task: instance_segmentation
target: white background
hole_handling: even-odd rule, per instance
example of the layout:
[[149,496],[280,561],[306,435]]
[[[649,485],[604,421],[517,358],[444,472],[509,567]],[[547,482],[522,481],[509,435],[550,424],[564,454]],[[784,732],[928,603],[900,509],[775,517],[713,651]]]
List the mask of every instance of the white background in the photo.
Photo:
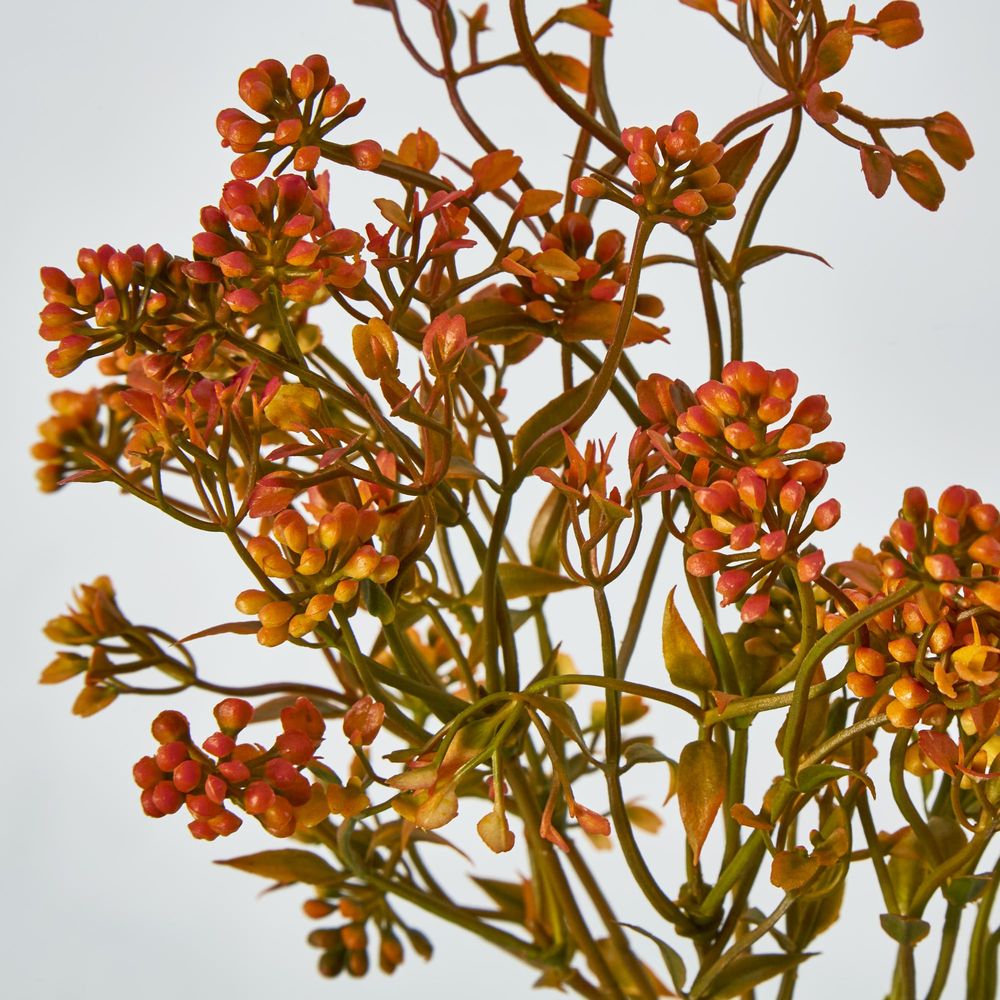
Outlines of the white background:
[[[58,1],[13,7],[5,13],[2,64],[6,148],[0,168],[7,220],[0,245],[8,432],[3,476],[4,762],[0,772],[4,872],[0,953],[7,995],[19,998],[166,997],[220,995],[317,997],[363,990],[368,997],[477,995],[485,999],[525,995],[534,974],[465,936],[421,917],[438,950],[429,966],[412,957],[393,979],[326,982],[315,973],[297,887],[257,901],[258,880],[210,864],[210,859],[251,852],[267,840],[251,831],[209,846],[190,840],[179,818],[154,823],[141,816],[128,770],[150,746],[147,726],[159,703],[125,698],[91,721],[68,715],[77,685],[40,689],[34,681],[52,653],[40,630],[78,583],[108,572],[128,614],[180,634],[231,617],[231,598],[247,581],[222,546],[118,497],[110,486],[74,486],[53,497],[35,494],[28,449],[55,385],[43,368],[46,346],[36,336],[40,264],[71,268],[79,246],[161,242],[176,253],[188,254],[199,206],[216,200],[231,156],[219,148],[213,122],[218,109],[235,104],[237,74],[262,57],[278,57],[290,65],[314,50],[327,54],[336,77],[371,102],[363,117],[344,131],[353,138],[375,137],[390,147],[419,124],[466,161],[477,155],[449,114],[444,96],[403,54],[384,15],[346,3],[176,2],[169,5]],[[835,269],[792,258],[752,273],[746,295],[748,357],[799,371],[804,392],[826,392],[835,417],[831,432],[850,446],[830,485],[846,511],[826,554],[847,556],[857,540],[876,546],[906,485],[919,481],[931,491],[963,481],[996,502],[1000,492],[997,456],[996,181],[997,12],[985,1],[924,3],[925,40],[898,53],[859,39],[851,66],[835,83],[851,103],[875,114],[917,116],[952,109],[968,125],[978,153],[963,175],[941,167],[950,193],[936,216],[908,201],[895,184],[881,203],[867,195],[854,152],[833,142],[807,121],[800,153],[757,238],[817,250]],[[673,2],[619,1],[608,75],[623,124],[660,124],[688,105],[700,114],[706,136],[745,108],[775,96],[756,76],[747,56],[704,16]],[[474,82],[466,97],[499,146],[516,146],[536,187],[559,186],[572,136],[534,85],[508,70]],[[803,967],[801,996],[880,996],[888,981],[891,946],[877,926],[881,903],[867,872],[859,870],[840,926],[818,942],[826,953]],[[664,296],[672,344],[637,350],[637,365],[699,382],[708,364],[692,272],[681,269],[652,275],[644,289]],[[198,653],[219,679],[255,681],[314,669],[285,650],[258,651],[252,640],[206,641]],[[395,196],[391,183],[361,186],[355,173],[334,173],[334,218],[342,226],[377,219],[371,195]],[[594,667],[587,612],[567,601],[560,624],[582,670]],[[663,842],[649,853],[668,886],[680,882],[677,811],[668,807]],[[621,918],[641,923],[650,918],[614,861],[600,857]],[[535,366],[536,379],[508,409],[514,422],[547,397],[552,381]],[[658,678],[655,635],[649,634],[636,659],[636,677]],[[658,771],[629,790],[656,805],[664,777]],[[210,700],[185,701],[196,727],[208,732]],[[349,327],[337,319],[326,332],[330,345],[346,345]],[[921,970],[936,957],[934,938],[917,949]],[[660,729],[660,744],[675,751],[685,734]],[[508,35],[499,29],[482,44],[501,48]],[[490,21],[502,28],[506,5],[497,4]],[[627,586],[613,595],[624,610],[631,604]],[[861,3],[859,17],[872,17],[878,4]],[[598,222],[625,228],[628,220],[606,216]],[[964,996],[959,968],[950,997]],[[754,778],[766,785],[774,758]],[[89,383],[86,371],[68,381],[77,388]],[[418,3],[402,1],[418,22]]]

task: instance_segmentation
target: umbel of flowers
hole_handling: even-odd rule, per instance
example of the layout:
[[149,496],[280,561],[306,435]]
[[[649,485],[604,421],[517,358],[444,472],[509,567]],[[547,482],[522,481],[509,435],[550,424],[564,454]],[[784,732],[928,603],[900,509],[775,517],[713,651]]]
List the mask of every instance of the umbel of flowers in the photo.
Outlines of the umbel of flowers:
[[[132,768],[142,810],[156,820],[182,812],[193,837],[208,842],[259,827],[276,845],[224,863],[282,884],[310,885],[305,916],[335,921],[308,934],[325,976],[396,970],[408,949],[429,959],[432,945],[408,915],[420,911],[461,928],[537,970],[537,984],[590,998],[744,997],[771,980],[781,1000],[793,997],[803,962],[822,963],[815,940],[837,920],[851,872],[873,865],[883,910],[850,917],[866,935],[883,929],[896,953],[891,1000],[916,1000],[915,947],[933,932],[939,953],[926,997],[939,1000],[957,960],[976,1000],[996,995],[995,877],[984,860],[1000,820],[1000,512],[972,488],[948,486],[932,504],[913,486],[879,546],[834,555],[826,535],[842,514],[827,485],[846,448],[830,437],[828,400],[790,371],[745,358],[742,289],[755,268],[800,251],[757,241],[758,222],[808,127],[853,149],[869,192],[882,198],[893,183],[925,209],[939,208],[945,187],[929,153],[898,144],[914,130],[945,165],[963,170],[974,148],[954,114],[888,119],[859,110],[829,82],[867,42],[901,49],[924,35],[917,4],[893,1],[871,16],[814,3],[684,1],[663,22],[709,14],[758,66],[773,95],[711,127],[692,111],[664,107],[660,127],[621,124],[611,99],[604,59],[614,33],[609,0],[566,6],[539,23],[521,0],[508,7],[516,48],[483,55],[491,14],[485,5],[459,19],[447,0],[423,3],[436,50],[410,36],[396,0],[378,0],[408,51],[442,83],[472,150],[447,149],[414,122],[397,145],[370,140],[359,127],[364,106],[315,54],[290,67],[268,58],[239,76],[240,107],[222,109],[215,122],[234,175],[194,220],[191,248],[80,249],[75,268],[43,267],[41,331],[54,377],[97,368],[99,385],[58,390],[34,451],[44,492],[102,482],[232,549],[245,575],[233,621],[195,623],[182,638],[129,617],[106,576],[82,586],[45,632],[59,649],[42,682],[81,681],[72,710],[90,717],[125,696],[214,692],[214,721],[197,734],[176,706],[154,716],[151,745]],[[465,101],[464,80],[517,67],[540,89],[539,110],[573,126],[559,190],[534,187],[536,165],[495,143]],[[698,283],[710,368],[692,390],[671,365],[663,268]],[[223,685],[194,654],[205,635],[267,646],[275,674]],[[363,170],[376,195],[359,231],[337,225],[339,176]],[[447,846],[504,856],[498,877],[472,876],[472,896],[442,856]],[[619,853],[644,901],[636,913],[609,890],[595,846]],[[636,655],[649,616],[659,624],[663,666]],[[888,830],[878,830],[869,804],[877,790],[896,808]],[[759,801],[747,786],[748,760],[775,776]],[[312,652],[314,670],[290,681],[289,646]],[[667,825],[683,830],[683,850],[671,861],[656,836]],[[597,411],[617,423],[621,440],[592,440]],[[774,711],[782,718],[774,744],[753,721]],[[780,892],[769,914],[756,907],[763,881]],[[954,947],[963,918],[974,924],[967,955]],[[662,963],[641,959],[643,935],[658,942]],[[948,910],[939,930],[926,917],[941,895]],[[684,621],[678,591],[694,604],[697,628]],[[873,778],[877,755],[888,757],[888,782]],[[455,817],[473,817],[478,841]],[[533,395],[527,420],[511,417]]]

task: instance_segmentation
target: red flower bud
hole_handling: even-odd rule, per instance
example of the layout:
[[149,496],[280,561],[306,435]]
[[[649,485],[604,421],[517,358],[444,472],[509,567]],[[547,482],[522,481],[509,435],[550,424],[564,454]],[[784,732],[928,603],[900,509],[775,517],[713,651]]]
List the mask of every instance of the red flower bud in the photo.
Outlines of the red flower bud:
[[762,559],[766,561],[771,561],[778,558],[784,553],[787,542],[786,532],[782,530],[777,530],[764,535],[760,540],[759,551]]
[[835,499],[831,499],[818,506],[814,512],[813,519],[813,523],[818,530],[822,531],[831,529],[839,520],[841,513],[841,507],[839,502]]
[[144,790],[151,789],[165,777],[152,756],[143,756],[133,767],[133,777],[139,788]]
[[253,705],[241,698],[227,698],[217,703],[213,711],[214,716],[222,731],[228,735],[235,735],[248,725],[252,721],[254,713]]
[[189,758],[189,752],[186,743],[175,741],[160,746],[156,752],[155,759],[157,765],[164,773],[170,773],[180,764]]
[[201,767],[196,761],[188,759],[181,762],[173,771],[172,778],[174,786],[182,793],[192,792],[201,783]]
[[822,550],[818,550],[800,558],[797,564],[797,573],[800,581],[804,583],[810,583],[821,577],[825,562],[825,558]]
[[733,569],[721,572],[716,585],[716,590],[720,595],[722,607],[730,605],[744,593],[752,578],[748,571],[741,569]]
[[744,623],[750,623],[757,620],[766,615],[770,608],[770,592],[756,594],[746,600],[741,609],[741,621]]
[[276,798],[274,790],[270,785],[263,781],[255,781],[248,786],[244,793],[244,808],[249,815],[262,815],[272,806]]
[[700,578],[708,577],[719,571],[722,565],[722,560],[716,552],[697,552],[686,559],[686,570],[693,576]]

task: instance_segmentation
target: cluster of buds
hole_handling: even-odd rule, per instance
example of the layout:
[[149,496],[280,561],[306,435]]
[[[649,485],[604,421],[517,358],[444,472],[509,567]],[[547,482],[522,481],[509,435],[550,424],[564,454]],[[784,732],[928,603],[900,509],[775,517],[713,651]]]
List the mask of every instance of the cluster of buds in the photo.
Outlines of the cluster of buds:
[[[322,950],[318,963],[319,973],[329,978],[335,978],[345,971],[352,977],[363,977],[370,969],[368,924],[375,924],[379,938],[378,965],[383,974],[391,975],[405,959],[403,944],[393,929],[391,917],[384,906],[379,906],[377,899],[371,903],[344,896],[337,902],[340,915],[350,922],[341,926],[320,928],[310,933],[307,940],[310,945]],[[430,958],[431,948],[429,941],[417,931],[407,928],[405,932],[416,950],[425,958]],[[332,907],[323,900],[312,900],[305,903],[306,914],[317,918],[332,912]]]
[[[520,309],[535,323],[558,323],[560,341],[571,342],[589,339],[610,340],[614,335],[620,310],[619,296],[628,276],[628,266],[625,260],[625,236],[615,229],[604,232],[596,238],[590,221],[584,214],[570,212],[563,215],[554,227],[542,237],[539,252],[531,253],[522,248],[515,249],[503,261],[504,268],[519,279],[517,284],[501,285],[497,293],[501,300]],[[638,296],[626,341],[626,345],[662,340],[669,331],[638,318],[644,316],[654,319],[663,313],[663,303],[655,296],[643,294]]]
[[[321,155],[320,144],[333,129],[359,114],[366,103],[363,98],[352,102],[349,91],[331,76],[327,59],[314,53],[288,71],[279,60],[266,59],[241,74],[238,85],[240,97],[250,109],[264,117],[262,122],[235,108],[224,109],[217,117],[216,126],[224,146],[240,154],[232,165],[233,176],[245,180],[254,179],[262,174],[276,155],[284,157],[273,173],[277,174],[290,164],[298,171],[314,171]],[[332,148],[360,170],[374,170],[380,165],[383,155],[382,147],[374,140],[364,140],[347,147]]]
[[46,358],[51,375],[62,377],[76,369],[86,358],[108,354],[120,347],[131,355],[138,348],[157,347],[145,328],[151,324],[158,326],[169,312],[170,299],[167,288],[171,259],[161,246],[155,244],[147,249],[137,245],[123,252],[104,244],[96,250],[83,247],[76,259],[82,276],[72,279],[58,267],[42,267],[41,274],[46,304],[40,314],[40,337],[59,344]]
[[[950,712],[959,712],[962,724],[968,731],[988,736],[994,726],[995,711],[984,734],[983,698],[996,689],[1000,671],[1000,511],[973,490],[955,484],[943,490],[934,509],[923,490],[915,487],[905,491],[902,507],[878,553],[869,560],[869,589],[846,592],[857,607],[891,594],[912,580],[923,582],[923,588],[897,609],[878,614],[869,624],[867,642],[854,650],[854,670],[847,676],[848,687],[859,697],[878,697],[877,709],[888,714],[890,723],[897,728],[911,728],[920,720],[934,724],[947,720]],[[837,626],[840,616],[827,616],[826,628]],[[847,573],[858,568],[851,563],[843,564]],[[858,581],[866,582],[863,564]]]
[[124,421],[108,402],[108,397],[118,390],[112,387],[101,392],[95,389],[83,393],[70,390],[55,391],[50,397],[53,414],[37,426],[40,440],[32,446],[31,456],[43,464],[35,471],[39,487],[44,492],[54,492],[60,487],[67,476],[93,468],[86,456],[87,452],[115,453],[121,444]]
[[831,498],[808,512],[828,479],[828,466],[841,460],[845,447],[839,442],[812,443],[813,436],[831,423],[826,400],[822,395],[807,396],[792,409],[799,378],[787,368],[771,372],[755,362],[732,361],[724,367],[721,381],[707,381],[694,394],[681,382],[657,374],[640,382],[636,390],[640,408],[652,425],[633,441],[632,463],[644,480],[660,463],[672,470],[645,481],[645,492],[683,488],[692,495],[694,515],[684,535],[688,553],[686,567],[694,577],[718,575],[717,590],[724,606],[741,600],[741,620],[751,622],[766,614],[770,606],[770,589],[784,566],[793,566],[803,584],[821,578],[825,559],[821,550],[805,551],[806,540],[815,532],[830,529],[840,518],[840,504]]
[[313,703],[302,696],[281,712],[282,731],[269,749],[254,743],[236,743],[236,737],[253,720],[254,708],[241,698],[226,698],[213,709],[219,728],[198,747],[192,742],[188,720],[180,712],[166,710],[153,720],[151,731],[159,746],[153,756],[145,756],[135,763],[132,776],[141,790],[140,801],[145,814],[157,819],[186,807],[193,818],[188,828],[194,838],[210,841],[234,833],[243,821],[225,806],[228,801],[259,820],[266,831],[276,837],[290,837],[298,830],[311,828],[329,816],[326,791],[320,782],[311,783],[301,769],[316,764],[314,759],[325,730],[325,723]]
[[313,187],[297,175],[285,175],[275,179],[266,178],[257,185],[240,179],[226,183],[218,206],[203,207],[200,218],[203,229],[192,241],[196,260],[185,266],[185,275],[199,283],[221,283],[225,286],[224,303],[235,313],[249,317],[264,305],[263,295],[269,286],[277,283],[283,297],[295,303],[312,303],[320,298],[324,289],[351,290],[364,278],[365,264],[357,258],[364,242],[353,230],[333,228],[328,211],[328,176],[323,174]]
[[73,596],[73,603],[66,613],[50,620],[43,630],[47,638],[60,645],[75,647],[91,646],[88,657],[74,651],[61,651],[42,673],[40,681],[44,683],[60,683],[80,674],[84,674],[84,686],[73,705],[74,715],[89,716],[108,706],[119,693],[112,679],[116,669],[101,642],[134,630],[118,605],[113,586],[108,576],[101,576],[88,585],[81,585]]
[[[699,124],[696,114],[689,110],[679,113],[670,125],[664,125],[655,130],[650,127],[628,127],[621,132],[621,139],[629,153],[626,165],[632,177],[630,204],[650,214],[667,216],[675,220],[677,229],[687,231],[695,221],[704,226],[734,217],[737,187],[727,181],[720,164],[726,151],[721,144],[711,141],[701,141],[697,135]],[[621,193],[598,177],[582,177],[573,181],[573,190],[582,197],[615,197]]]
[[275,646],[290,638],[301,638],[324,622],[335,605],[354,605],[363,580],[382,586],[396,577],[400,561],[395,555],[379,554],[372,542],[379,528],[380,516],[377,510],[341,501],[311,525],[298,510],[288,508],[274,519],[270,534],[249,539],[247,550],[256,563],[270,579],[287,580],[296,579],[298,586],[295,593],[279,600],[262,590],[246,590],[236,598],[236,608],[243,613],[257,615],[261,625],[256,637],[263,646]]

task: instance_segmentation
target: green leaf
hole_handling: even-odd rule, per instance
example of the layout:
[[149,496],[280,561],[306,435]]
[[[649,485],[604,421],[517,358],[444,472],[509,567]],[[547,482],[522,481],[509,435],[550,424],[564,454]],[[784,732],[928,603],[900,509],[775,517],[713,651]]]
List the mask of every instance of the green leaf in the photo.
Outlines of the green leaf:
[[709,984],[709,990],[703,994],[715,1000],[726,1000],[742,996],[761,983],[781,975],[798,965],[807,958],[811,957],[811,952],[801,954],[774,954],[746,955],[732,961],[723,971],[719,977]]
[[811,258],[831,267],[827,260],[814,252],[780,245],[758,245],[745,249],[739,256],[736,269],[738,273],[742,274],[753,268],[761,265],[784,255],[796,255]]
[[677,686],[696,692],[711,691],[716,685],[716,674],[710,662],[700,649],[677,611],[674,598],[676,587],[668,595],[663,615],[662,628],[662,647],[664,662],[671,680]]
[[[591,377],[549,401],[528,419],[517,432],[513,440],[512,449],[514,461],[519,464],[535,443],[545,434],[563,427],[579,409],[587,395],[593,380]],[[553,433],[536,459],[539,466],[554,467],[562,463],[565,457],[565,446],[561,434]]]
[[723,155],[716,164],[722,182],[729,183],[738,190],[742,188],[758,158],[765,138],[771,126],[768,126],[759,132],[726,149]]
[[865,785],[875,798],[876,790],[872,779],[867,775],[849,768],[826,764],[818,764],[804,768],[798,772],[796,780],[796,789],[800,792],[807,795],[817,790],[830,781],[851,777],[858,779]]
[[224,860],[219,860],[214,863],[236,868],[243,871],[286,884],[300,882],[312,885],[323,885],[338,881],[340,877],[339,873],[322,858],[312,852],[295,849],[266,850],[255,854]]
[[384,625],[391,624],[395,619],[396,608],[383,587],[367,579],[361,582],[361,595],[366,609]]
[[956,905],[963,906],[980,898],[989,886],[993,876],[989,873],[954,878],[943,888],[943,894],[948,902]]
[[727,755],[722,746],[709,740],[698,740],[687,744],[683,749],[678,762],[677,793],[682,822],[697,864],[703,845],[711,829],[725,794],[727,778]]
[[880,915],[880,922],[883,929],[897,943],[908,946],[914,945],[925,938],[931,932],[929,923],[921,919],[886,913]]
[[679,993],[683,990],[687,975],[685,964],[680,954],[660,938],[639,926],[628,923],[619,922],[621,926],[628,928],[640,934],[654,942],[657,946],[673,983]]
[[[498,566],[498,574],[505,598],[509,601],[524,597],[537,598],[557,592],[575,588],[579,586],[577,582],[553,571],[534,566],[512,563],[503,563]],[[483,596],[482,578],[474,586],[466,599],[469,604],[482,604]]]
[[485,877],[470,876],[472,881],[476,883],[496,904],[502,913],[523,924],[525,916],[524,885]]
[[650,744],[642,742],[634,742],[628,744],[623,751],[623,756],[629,766],[642,763],[670,763],[670,758]]

